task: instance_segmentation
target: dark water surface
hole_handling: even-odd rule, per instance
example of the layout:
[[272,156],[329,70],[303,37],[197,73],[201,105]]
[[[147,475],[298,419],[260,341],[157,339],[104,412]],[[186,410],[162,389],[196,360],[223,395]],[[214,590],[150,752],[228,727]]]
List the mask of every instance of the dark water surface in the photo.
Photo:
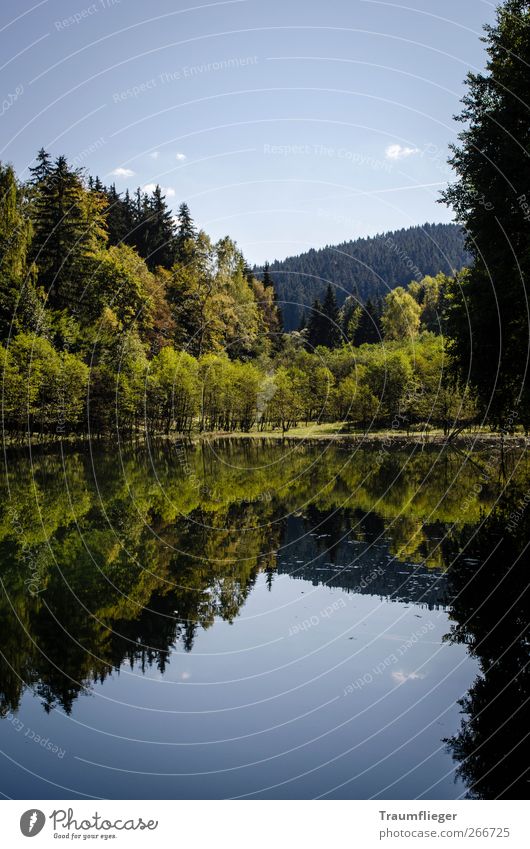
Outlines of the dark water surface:
[[7,453],[1,500],[0,549],[1,604],[0,747],[4,755],[0,791],[13,798],[372,798],[520,797],[528,787],[525,705],[528,694],[527,516],[510,520],[530,480],[526,457],[411,448],[404,450],[235,440],[194,446],[45,448]]

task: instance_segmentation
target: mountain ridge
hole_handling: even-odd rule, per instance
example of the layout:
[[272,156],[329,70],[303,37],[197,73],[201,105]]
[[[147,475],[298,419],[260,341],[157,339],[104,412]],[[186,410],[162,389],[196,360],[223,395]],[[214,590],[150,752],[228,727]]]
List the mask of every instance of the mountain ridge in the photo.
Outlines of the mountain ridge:
[[470,263],[470,256],[465,247],[465,234],[456,223],[427,223],[326,246],[272,262],[270,272],[282,310],[286,331],[297,327],[304,312],[317,298],[321,300],[329,282],[334,285],[339,306],[351,293],[363,301],[382,297],[397,286],[406,285],[412,280],[439,273],[450,274]]

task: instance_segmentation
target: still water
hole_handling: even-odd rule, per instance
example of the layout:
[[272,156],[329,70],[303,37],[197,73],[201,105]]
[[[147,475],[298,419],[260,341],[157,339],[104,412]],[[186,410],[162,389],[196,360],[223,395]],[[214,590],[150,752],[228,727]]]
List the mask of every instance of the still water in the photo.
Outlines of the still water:
[[529,532],[526,513],[506,532],[507,518],[530,477],[526,456],[410,447],[401,450],[231,439],[197,445],[44,447],[7,453],[0,505],[1,648],[0,703],[1,793],[13,798],[399,798],[520,797],[527,788],[524,703],[528,696],[528,584],[522,551]]

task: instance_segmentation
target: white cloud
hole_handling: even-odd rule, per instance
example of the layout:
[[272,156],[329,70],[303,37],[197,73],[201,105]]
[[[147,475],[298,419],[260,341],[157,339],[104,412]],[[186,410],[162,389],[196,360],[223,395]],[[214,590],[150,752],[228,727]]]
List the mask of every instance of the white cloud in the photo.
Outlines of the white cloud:
[[185,154],[180,152],[176,154],[176,158],[178,161],[182,161],[186,159],[187,158]]
[[392,672],[392,677],[394,681],[398,684],[402,684],[407,681],[414,680],[421,680],[425,678],[425,675],[420,673],[412,672],[408,673],[400,670],[398,671]]
[[397,143],[390,145],[386,148],[385,154],[387,159],[395,160],[399,160],[416,154],[420,152],[419,148],[414,148],[401,145]]
[[151,158],[155,160],[158,159],[159,155],[159,151],[154,151],[149,154]]
[[[170,187],[166,187],[160,186],[161,190],[163,195],[164,195],[168,198],[174,197],[176,193],[175,192],[174,188]],[[153,183],[149,183],[143,186],[143,191],[149,193],[153,192],[157,185]]]
[[127,168],[117,167],[111,173],[111,175],[119,177],[131,177],[136,173],[132,170]]

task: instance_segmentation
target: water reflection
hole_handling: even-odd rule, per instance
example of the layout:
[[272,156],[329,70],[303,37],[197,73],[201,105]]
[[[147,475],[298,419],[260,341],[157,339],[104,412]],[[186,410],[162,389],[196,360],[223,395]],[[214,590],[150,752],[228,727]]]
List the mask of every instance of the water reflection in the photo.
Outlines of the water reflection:
[[448,640],[466,645],[470,653],[479,659],[481,673],[461,703],[463,719],[460,731],[447,741],[458,765],[458,773],[467,785],[469,797],[484,799],[524,799],[528,797],[530,776],[530,749],[528,731],[530,688],[529,661],[530,634],[529,630],[530,610],[528,546],[530,542],[530,516],[527,510],[529,488],[513,484],[505,492],[495,510],[482,526],[478,535],[463,530],[459,540],[460,552],[448,575],[448,590],[451,597],[451,614],[455,622]]
[[[519,455],[507,461],[512,487],[490,519],[481,525],[501,491],[506,470],[491,456],[474,455],[472,462],[452,451],[387,451],[374,462],[374,451],[233,441],[214,444],[128,448],[120,453],[102,449],[37,450],[31,458],[13,451],[8,457],[0,532],[2,651],[0,706],[4,717],[19,710],[24,693],[32,693],[48,713],[57,706],[70,715],[78,698],[121,668],[164,674],[173,651],[192,652],[198,635],[220,621],[235,623],[261,574],[273,596],[276,581],[288,578],[434,611],[448,607],[454,623],[448,641],[463,644],[480,660],[481,674],[462,703],[464,717],[461,732],[446,740],[471,795],[486,798],[501,795],[518,797],[528,786],[528,750],[521,741],[528,687],[528,614],[524,549],[530,530],[525,512],[508,533],[505,525],[523,491],[527,470]],[[486,480],[482,463],[489,464]]]

